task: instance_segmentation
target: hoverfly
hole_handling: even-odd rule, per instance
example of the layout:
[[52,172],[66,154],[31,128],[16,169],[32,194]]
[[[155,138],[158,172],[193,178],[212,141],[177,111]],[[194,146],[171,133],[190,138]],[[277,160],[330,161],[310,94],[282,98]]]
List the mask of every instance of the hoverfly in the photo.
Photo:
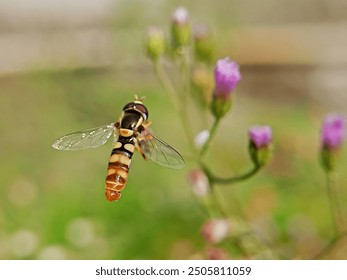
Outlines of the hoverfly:
[[117,122],[65,135],[57,139],[51,146],[58,150],[75,151],[98,147],[106,143],[112,134],[114,137],[114,146],[109,160],[106,179],[105,192],[106,199],[109,201],[116,201],[120,199],[122,191],[125,187],[132,158],[135,149],[141,154],[144,159],[148,158],[160,165],[171,168],[178,169],[183,168],[185,163],[183,158],[176,150],[152,133],[149,128],[152,122],[148,120],[148,111],[143,102],[144,96],[140,99],[135,95],[134,101],[125,105]]

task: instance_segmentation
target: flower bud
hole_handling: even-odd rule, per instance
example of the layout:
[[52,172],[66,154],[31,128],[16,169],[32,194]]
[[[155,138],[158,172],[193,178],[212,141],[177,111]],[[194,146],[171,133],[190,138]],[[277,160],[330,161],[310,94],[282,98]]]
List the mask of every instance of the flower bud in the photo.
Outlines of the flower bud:
[[188,11],[183,7],[179,7],[173,12],[172,17],[171,33],[172,39],[172,46],[174,49],[178,49],[181,47],[185,46],[189,43],[191,35],[191,32],[189,16]]
[[212,112],[216,118],[220,118],[224,117],[231,107],[231,100],[230,96],[232,91],[240,80],[241,77],[238,64],[228,58],[224,58],[217,61],[214,72],[215,80],[215,85],[211,107]]
[[345,118],[341,115],[335,114],[328,114],[325,118],[323,122],[322,130],[321,135],[321,161],[323,168],[327,171],[331,171],[335,168],[336,164],[336,159],[340,149],[344,141],[345,137],[345,130],[346,122]]
[[203,226],[201,230],[201,233],[204,239],[208,242],[214,244],[218,243],[225,239],[225,238],[229,236],[230,230],[230,228],[229,223],[227,219],[216,219],[212,220],[208,220]]
[[258,167],[265,165],[269,160],[271,155],[272,145],[272,132],[271,127],[267,126],[252,126],[248,131],[250,143],[249,141],[249,152],[252,160],[254,164]]
[[210,104],[211,100],[211,92],[213,91],[214,83],[213,75],[209,69],[202,65],[198,65],[200,66],[195,66],[192,70],[192,75],[191,79],[193,92],[193,96],[201,107],[205,109]]
[[199,148],[200,148],[205,144],[208,139],[210,135],[209,131],[208,130],[204,130],[200,132],[194,137],[194,142],[196,147]]
[[204,173],[200,170],[193,170],[189,173],[188,178],[188,179],[191,185],[192,189],[194,193],[197,197],[202,197],[207,195],[209,191],[209,183],[208,179]]
[[209,29],[206,25],[202,24],[199,25],[194,28],[194,41],[195,45],[194,46],[195,56],[198,60],[203,62],[210,63],[213,57],[213,52],[214,50],[213,45],[213,41],[211,33]]
[[163,32],[159,28],[155,27],[150,27],[149,29],[148,27],[147,35],[145,43],[148,56],[153,60],[155,60],[163,54],[165,50],[165,40]]
[[222,248],[217,248],[211,247],[206,249],[206,255],[208,260],[225,260],[229,259],[229,255],[228,255],[227,251]]

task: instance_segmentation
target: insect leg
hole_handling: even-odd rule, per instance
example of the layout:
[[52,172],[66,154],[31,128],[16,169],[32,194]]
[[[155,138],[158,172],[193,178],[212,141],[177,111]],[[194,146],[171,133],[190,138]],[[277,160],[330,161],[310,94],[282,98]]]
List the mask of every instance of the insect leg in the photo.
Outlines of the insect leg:
[[141,125],[143,129],[149,128],[151,126],[152,122],[148,120],[144,120],[146,121],[143,121],[142,125]]
[[135,136],[134,141],[135,147],[137,150],[142,156],[146,161],[147,159],[147,158],[144,152],[140,146],[139,143],[139,141]]

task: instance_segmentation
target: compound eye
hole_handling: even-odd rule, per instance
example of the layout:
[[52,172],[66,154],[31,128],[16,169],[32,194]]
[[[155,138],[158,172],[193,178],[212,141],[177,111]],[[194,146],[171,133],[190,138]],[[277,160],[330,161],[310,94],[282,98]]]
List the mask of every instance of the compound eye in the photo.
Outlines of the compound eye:
[[137,110],[145,115],[146,115],[147,119],[148,117],[148,111],[146,107],[144,105],[140,104],[135,104],[135,106],[136,110]]
[[133,109],[134,108],[136,104],[133,102],[131,102],[127,104],[123,107],[123,111],[130,109]]

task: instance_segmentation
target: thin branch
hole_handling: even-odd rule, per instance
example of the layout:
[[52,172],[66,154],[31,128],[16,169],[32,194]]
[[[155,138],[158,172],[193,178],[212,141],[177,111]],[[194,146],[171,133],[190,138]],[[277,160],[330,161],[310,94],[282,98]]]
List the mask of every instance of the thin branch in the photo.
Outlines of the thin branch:
[[346,229],[345,222],[341,207],[339,188],[338,181],[337,183],[338,178],[337,174],[334,172],[326,172],[326,183],[330,206],[332,218],[334,223],[336,234],[338,235],[345,231]]
[[220,120],[219,118],[215,118],[211,128],[209,132],[209,136],[207,140],[202,147],[200,151],[200,157],[203,157],[206,153],[209,148],[210,145],[215,135],[220,122]]
[[253,168],[243,174],[236,176],[223,178],[215,175],[209,170],[207,166],[200,162],[200,165],[208,178],[211,182],[221,184],[233,184],[238,182],[243,181],[255,175],[261,168],[260,166],[253,166]]
[[338,241],[345,237],[347,237],[347,232],[343,232],[341,235],[337,236],[330,241],[319,253],[315,255],[312,259],[316,260],[324,258],[324,256],[330,252],[334,247]]

